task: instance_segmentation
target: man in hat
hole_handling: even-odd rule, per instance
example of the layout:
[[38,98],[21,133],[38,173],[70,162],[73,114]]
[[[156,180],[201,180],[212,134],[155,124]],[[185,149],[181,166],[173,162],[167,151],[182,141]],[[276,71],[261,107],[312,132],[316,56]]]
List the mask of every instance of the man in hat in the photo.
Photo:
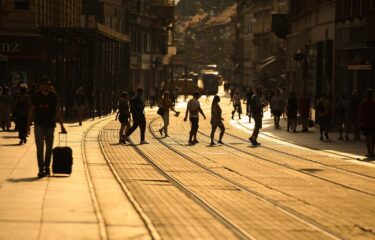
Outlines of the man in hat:
[[[37,150],[37,154],[38,166],[39,170],[38,177],[41,178],[50,175],[50,165],[53,145],[54,137],[54,132],[56,125],[57,121],[60,125],[62,133],[66,133],[66,131],[62,120],[62,116],[59,105],[58,97],[56,93],[51,90],[51,85],[48,77],[43,76],[39,82],[39,90],[32,96],[31,105],[28,124],[28,131],[30,131],[30,126],[33,121],[36,128],[34,128],[35,140]],[[44,144],[46,148],[44,153]]]

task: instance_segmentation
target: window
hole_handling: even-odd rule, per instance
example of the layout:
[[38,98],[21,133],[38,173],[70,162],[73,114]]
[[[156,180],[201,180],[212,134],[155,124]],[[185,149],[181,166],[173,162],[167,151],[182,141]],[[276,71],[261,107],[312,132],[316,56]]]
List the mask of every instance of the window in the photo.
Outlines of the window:
[[15,5],[14,6],[15,9],[29,9],[29,0],[14,0]]

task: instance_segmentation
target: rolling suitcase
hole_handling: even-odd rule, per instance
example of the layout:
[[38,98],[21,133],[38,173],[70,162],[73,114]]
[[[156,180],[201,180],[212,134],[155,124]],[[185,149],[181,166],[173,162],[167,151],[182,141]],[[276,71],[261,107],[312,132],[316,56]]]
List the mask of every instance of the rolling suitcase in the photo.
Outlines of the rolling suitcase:
[[[52,171],[54,175],[57,174],[68,174],[70,175],[72,171],[73,159],[72,150],[71,148],[67,146],[67,134],[59,133],[59,146],[54,148],[53,151],[53,156]],[[65,146],[60,146],[61,140],[61,136],[65,134]]]

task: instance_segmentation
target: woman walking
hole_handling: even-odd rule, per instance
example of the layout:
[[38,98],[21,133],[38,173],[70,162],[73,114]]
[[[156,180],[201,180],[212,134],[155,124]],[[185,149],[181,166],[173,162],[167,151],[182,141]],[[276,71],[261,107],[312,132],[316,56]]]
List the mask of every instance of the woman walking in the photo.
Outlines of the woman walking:
[[21,84],[19,88],[19,94],[16,98],[15,103],[16,124],[19,132],[19,138],[20,140],[19,144],[21,145],[27,142],[27,127],[28,117],[31,105],[31,101],[29,96],[27,93],[27,85],[25,84]]
[[123,92],[120,96],[119,104],[118,109],[119,109],[118,112],[116,116],[116,121],[118,117],[121,124],[120,130],[119,133],[119,143],[126,143],[126,138],[125,136],[130,127],[130,122],[129,124],[130,118],[129,101],[129,97],[127,92]]
[[159,131],[162,136],[164,131],[164,137],[169,137],[168,133],[169,119],[169,114],[170,110],[171,110],[177,114],[174,116],[178,116],[180,114],[174,108],[172,101],[170,99],[170,94],[167,90],[166,93],[165,91],[161,100],[160,100],[158,105],[159,107],[158,113],[162,116],[164,126],[160,129],[159,130]]
[[324,141],[323,135],[323,133],[326,139],[326,140],[330,140],[328,133],[329,134],[332,115],[332,105],[331,98],[323,94],[322,98],[318,101],[317,108],[318,122],[320,126],[320,140]]
[[297,122],[297,121],[298,101],[295,93],[293,92],[291,92],[289,98],[288,97],[287,110],[287,129],[288,133],[290,131],[296,132]]
[[215,95],[217,96],[214,96],[211,108],[211,122],[210,122],[212,127],[211,136],[211,146],[215,145],[214,138],[215,133],[218,126],[220,129],[220,134],[218,142],[219,144],[223,144],[222,140],[225,130],[224,123],[223,125],[222,111],[221,107],[219,105],[220,100],[221,100],[219,96]]

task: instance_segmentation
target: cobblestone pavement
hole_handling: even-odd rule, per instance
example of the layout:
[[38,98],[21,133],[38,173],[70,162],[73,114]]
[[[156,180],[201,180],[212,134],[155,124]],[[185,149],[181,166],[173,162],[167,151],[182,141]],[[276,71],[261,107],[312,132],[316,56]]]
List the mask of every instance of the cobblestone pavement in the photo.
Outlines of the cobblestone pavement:
[[73,149],[74,157],[73,174],[69,177],[36,178],[37,170],[33,134],[26,145],[18,146],[17,132],[0,132],[0,239],[91,239],[95,240],[122,239],[289,239],[375,239],[375,183],[375,164],[363,158],[364,143],[351,141],[320,142],[315,129],[307,134],[285,132],[285,121],[281,122],[284,130],[275,130],[267,113],[259,140],[263,144],[256,148],[251,147],[247,139],[253,126],[246,117],[230,119],[231,106],[227,98],[223,98],[221,104],[225,118],[226,132],[223,145],[209,146],[210,125],[209,120],[210,102],[203,99],[201,103],[209,119],[200,121],[199,143],[193,146],[186,144],[190,125],[182,120],[187,102],[180,101],[178,107],[182,112],[180,118],[170,117],[169,138],[161,137],[159,132],[162,122],[155,109],[147,109],[147,126],[146,139],[150,144],[139,145],[139,131],[135,132],[131,139],[134,144],[118,144],[119,123],[111,116],[93,121],[88,119],[81,128],[74,123],[66,125],[68,130],[68,145]]
[[[117,145],[119,123],[113,122],[104,127],[101,133],[103,148],[121,178],[163,239],[212,239],[217,238],[230,239],[234,238],[263,239],[375,239],[374,215],[375,209],[373,203],[375,195],[375,169],[373,163],[357,161],[360,157],[359,143],[344,143],[316,143],[315,133],[289,137],[283,133],[286,137],[281,136],[266,127],[266,135],[259,137],[264,145],[253,149],[247,141],[250,125],[236,119],[226,121],[227,133],[224,139],[225,144],[212,147],[209,144],[210,125],[208,120],[200,122],[199,144],[193,146],[187,145],[187,137],[190,125],[179,118],[172,117],[169,130],[170,138],[160,137],[158,131],[162,124],[161,119],[152,111],[148,111],[147,145]],[[221,103],[226,119],[229,119],[231,108],[226,99]],[[323,144],[335,144],[335,151],[326,151]],[[134,143],[139,143],[139,136],[137,132],[131,137]],[[209,104],[202,101],[206,114],[209,113]],[[294,144],[302,140],[300,147]]]

